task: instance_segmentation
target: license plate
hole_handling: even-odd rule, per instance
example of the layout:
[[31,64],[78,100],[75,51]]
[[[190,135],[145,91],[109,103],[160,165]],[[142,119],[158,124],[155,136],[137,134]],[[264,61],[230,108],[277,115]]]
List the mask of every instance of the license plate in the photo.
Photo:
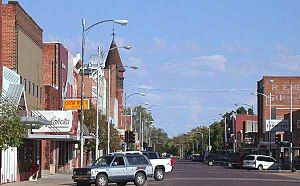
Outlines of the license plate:
[[75,180],[83,180],[83,178],[82,177],[79,177],[75,178]]

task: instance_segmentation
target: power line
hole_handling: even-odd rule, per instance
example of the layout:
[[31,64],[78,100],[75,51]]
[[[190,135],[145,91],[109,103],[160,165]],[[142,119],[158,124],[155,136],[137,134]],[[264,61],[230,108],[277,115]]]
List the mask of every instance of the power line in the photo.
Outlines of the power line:
[[173,89],[155,88],[151,87],[135,86],[129,86],[126,88],[131,89],[140,89],[152,91],[157,91],[174,92],[190,92],[207,93],[217,93],[234,92],[245,92],[256,91],[256,89],[248,89],[250,88],[244,89],[238,89],[232,88],[234,89],[215,90],[204,90],[186,89]]

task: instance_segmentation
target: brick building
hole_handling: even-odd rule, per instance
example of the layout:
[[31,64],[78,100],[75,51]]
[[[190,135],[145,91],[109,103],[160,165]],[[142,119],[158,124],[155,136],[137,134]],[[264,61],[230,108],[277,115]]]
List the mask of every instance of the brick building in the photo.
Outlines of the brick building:
[[[41,107],[42,59],[42,52],[43,48],[42,35],[43,30],[39,26],[26,11],[22,8],[18,2],[9,0],[7,4],[2,4],[1,18],[2,24],[2,38],[1,36],[2,48],[1,56],[2,65],[14,71],[17,74],[14,76],[19,76],[19,82],[24,85],[25,93],[26,102],[27,108],[36,109],[40,109]],[[28,180],[31,168],[40,161],[40,141],[32,139],[24,139],[23,145],[17,149],[17,156],[16,161],[18,169],[17,177],[17,181]],[[7,93],[2,88],[3,94]],[[6,179],[1,181],[7,181]]]
[[233,146],[234,140],[236,140],[236,144],[235,144],[237,149],[246,147],[246,148],[251,146],[251,145],[255,144],[255,138],[257,135],[257,115],[239,114],[234,117],[233,116],[233,121],[231,121],[230,126],[231,136],[229,140],[230,145]]
[[[44,43],[43,54],[43,92],[42,100],[43,110],[53,111],[53,113],[59,113],[58,110],[63,112],[63,99],[67,97],[76,97],[76,90],[74,84],[76,84],[74,76],[73,56],[64,46],[61,42],[48,42]],[[59,171],[63,172],[72,170],[73,166],[77,167],[78,163],[78,159],[73,155],[76,154],[75,144],[77,141],[77,133],[78,115],[77,111],[71,111],[72,113],[70,118],[72,125],[69,130],[66,131],[58,130],[45,133],[45,130],[36,130],[33,135],[41,139],[41,163],[42,175],[46,175],[53,174]]]
[[[269,144],[269,138],[270,140],[270,147],[274,153],[277,150],[279,146],[275,144],[275,136],[279,135],[281,140],[285,140],[290,141],[290,123],[290,103],[291,105],[290,97],[290,83],[292,83],[292,99],[293,117],[296,120],[293,123],[295,130],[293,134],[295,140],[299,139],[299,133],[296,132],[296,128],[298,120],[298,115],[300,108],[300,76],[266,76],[261,80],[259,81],[257,87],[258,93],[258,122],[259,128],[258,128],[260,144]],[[271,96],[271,109],[270,106],[270,102],[267,96]],[[284,149],[281,149],[281,153],[284,153]],[[266,147],[266,145],[261,145],[261,147]],[[298,145],[298,142],[294,144]],[[271,115],[271,120],[269,119]],[[266,96],[260,95],[262,94]]]
[[2,9],[2,61],[3,65],[15,71],[21,75],[21,83],[24,84],[27,102],[27,105],[39,109],[41,106],[41,97],[42,69],[42,52],[43,48],[42,35],[43,30],[39,26],[27,12],[21,7],[17,1],[9,1],[8,4],[3,4]]
[[115,124],[117,124],[118,128],[121,132],[123,136],[124,135],[125,123],[124,125],[123,118],[123,94],[124,88],[123,90],[125,68],[124,68],[115,42],[113,38],[110,48],[111,49],[109,52],[105,63],[104,74],[108,86],[110,86],[109,97],[109,109],[109,116],[113,119]]

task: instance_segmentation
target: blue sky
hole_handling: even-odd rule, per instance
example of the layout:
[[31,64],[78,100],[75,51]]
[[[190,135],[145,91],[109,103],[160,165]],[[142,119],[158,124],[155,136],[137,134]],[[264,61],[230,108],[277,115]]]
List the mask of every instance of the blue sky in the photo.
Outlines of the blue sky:
[[[216,117],[220,119],[219,113],[235,109],[234,103],[256,104],[256,97],[251,95],[251,90],[256,90],[256,82],[266,75],[298,75],[300,60],[299,42],[300,30],[300,1],[277,1],[273,0],[265,1],[224,1],[174,0],[170,1],[156,0],[118,0],[103,1],[93,0],[88,1],[70,0],[53,0],[49,1],[27,0],[20,0],[19,2],[44,30],[44,41],[51,41],[56,40],[63,42],[73,54],[80,51],[81,33],[81,19],[86,17],[88,26],[100,20],[118,18],[130,20],[128,26],[124,27],[115,24],[117,45],[129,44],[133,46],[132,51],[120,51],[123,63],[129,65],[139,65],[140,69],[136,71],[127,70],[125,83],[126,90],[128,94],[135,92],[146,92],[148,96],[142,97],[137,96],[128,98],[128,106],[144,101],[151,105],[162,104],[162,107],[152,107],[152,111],[155,121],[155,125],[164,129],[171,136],[186,132],[199,125],[207,125]],[[112,24],[104,24],[92,30],[88,35],[87,46],[88,53],[96,53],[99,43],[105,51],[111,43]]]

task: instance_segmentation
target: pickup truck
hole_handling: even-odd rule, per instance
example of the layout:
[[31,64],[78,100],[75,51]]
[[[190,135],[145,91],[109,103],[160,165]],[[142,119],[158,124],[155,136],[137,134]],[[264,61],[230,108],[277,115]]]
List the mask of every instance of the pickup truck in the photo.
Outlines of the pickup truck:
[[148,160],[144,155],[138,154],[113,154],[115,155],[110,155],[99,158],[92,166],[88,166],[83,168],[74,168],[73,173],[72,179],[77,183],[77,186],[86,186],[95,183],[96,186],[106,186],[110,183],[115,183],[119,186],[123,186],[127,184],[127,182],[134,182],[135,185],[139,186],[143,186],[148,178],[153,176],[153,170],[152,166]]
[[142,151],[142,154],[148,157],[149,160],[153,167],[154,173],[153,171],[154,177],[154,179],[157,181],[161,181],[164,179],[165,173],[171,172],[174,166],[175,160],[176,159],[170,158],[160,158],[158,153],[153,151]]
[[160,158],[158,153],[153,151],[123,151],[125,152],[120,152],[110,153],[113,154],[142,154],[146,156],[149,160],[153,168],[153,172],[154,178],[156,181],[161,181],[164,179],[165,173],[171,172],[174,166],[175,160],[174,158]]

